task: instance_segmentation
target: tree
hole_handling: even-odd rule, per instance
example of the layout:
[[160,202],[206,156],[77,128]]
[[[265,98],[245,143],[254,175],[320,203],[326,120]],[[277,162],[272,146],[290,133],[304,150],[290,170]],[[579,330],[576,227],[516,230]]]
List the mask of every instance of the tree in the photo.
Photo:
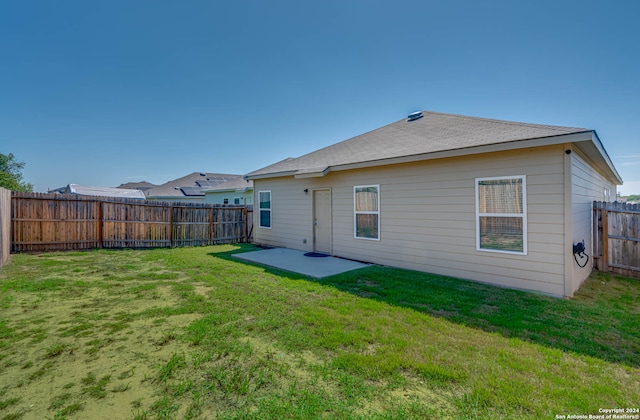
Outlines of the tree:
[[22,180],[22,170],[25,166],[25,162],[17,162],[14,155],[10,153],[7,155],[0,153],[0,187],[15,191],[24,191],[29,192],[33,191],[33,186],[31,183],[27,183]]

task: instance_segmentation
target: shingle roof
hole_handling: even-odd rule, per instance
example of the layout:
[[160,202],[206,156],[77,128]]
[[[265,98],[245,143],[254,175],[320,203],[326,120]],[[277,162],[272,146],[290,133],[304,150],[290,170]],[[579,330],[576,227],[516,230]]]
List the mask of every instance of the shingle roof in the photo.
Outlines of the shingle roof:
[[249,181],[245,180],[242,176],[238,176],[233,179],[226,182],[221,183],[213,187],[207,188],[203,188],[203,192],[220,191],[225,191],[232,190],[236,191],[240,190],[242,191],[253,188],[253,181]]
[[101,196],[121,198],[145,199],[145,195],[142,191],[134,189],[127,189],[106,187],[86,186],[75,184],[68,184],[64,193],[91,196]]
[[142,182],[128,182],[124,184],[122,184],[115,188],[126,189],[135,189],[139,190],[144,191],[148,190],[152,188],[157,187],[157,185],[144,181],[140,181]]
[[585,128],[565,127],[515,122],[423,111],[423,117],[412,121],[403,119],[374,130],[296,158],[290,158],[247,174],[246,178],[260,177],[265,175],[286,173],[301,174],[322,172],[333,166],[380,161],[381,160],[469,148],[481,146],[593,131]]
[[146,191],[146,195],[150,198],[161,197],[186,197],[185,191],[187,191],[189,196],[200,195],[204,196],[203,190],[212,188],[221,183],[237,178],[242,179],[242,175],[232,174],[207,173],[201,172],[194,172],[190,174],[155,187]]

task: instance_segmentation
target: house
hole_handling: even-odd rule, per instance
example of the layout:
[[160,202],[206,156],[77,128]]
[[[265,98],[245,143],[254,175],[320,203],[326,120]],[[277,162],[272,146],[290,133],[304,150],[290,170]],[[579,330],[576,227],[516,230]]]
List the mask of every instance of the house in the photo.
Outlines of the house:
[[145,193],[148,200],[183,202],[194,202],[205,203],[205,195],[204,190],[210,189],[222,183],[242,176],[235,174],[225,174],[198,172],[194,172],[185,176],[149,189]]
[[583,241],[588,255],[592,255],[592,201],[615,199],[617,187],[622,181],[595,131],[590,129],[521,123],[425,111],[347,140],[296,158],[290,158],[247,174],[245,178],[253,181],[256,207],[254,241],[260,244],[326,253],[350,259],[433,273],[558,296],[572,296],[592,270],[591,261],[573,253],[573,245]]
[[122,184],[115,188],[126,189],[134,189],[139,190],[145,193],[149,190],[153,188],[159,186],[145,181],[141,181],[139,182],[128,182],[124,184]]
[[238,176],[229,181],[221,183],[210,189],[203,190],[205,197],[205,202],[213,204],[227,204],[248,205],[253,204],[253,181],[245,180],[242,176]]
[[75,184],[68,184],[66,187],[60,188],[49,192],[58,192],[64,194],[68,194],[90,196],[100,196],[116,198],[127,198],[145,200],[145,196],[143,192],[135,189],[128,189],[105,187],[86,186]]

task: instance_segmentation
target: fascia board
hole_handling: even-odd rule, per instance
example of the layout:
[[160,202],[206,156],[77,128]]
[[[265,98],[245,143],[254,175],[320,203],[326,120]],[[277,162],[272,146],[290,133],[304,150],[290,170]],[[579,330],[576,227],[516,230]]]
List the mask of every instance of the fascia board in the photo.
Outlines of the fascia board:
[[296,173],[293,178],[299,179],[319,177],[322,177],[326,175],[329,171],[329,167],[325,167],[321,168],[313,168],[300,171],[296,172]]
[[523,140],[479,146],[422,154],[364,162],[334,166],[329,168],[332,171],[336,171],[356,169],[402,163],[408,163],[445,158],[458,157],[487,153],[505,151],[523,149],[576,142],[591,139],[591,131],[576,133],[559,136],[547,137],[527,140]]
[[270,173],[266,173],[253,175],[245,175],[243,178],[246,180],[264,179],[271,178],[281,177],[294,176],[297,171],[295,170],[291,170],[293,171],[286,171]]
[[202,192],[206,194],[207,193],[215,193],[230,192],[234,192],[238,191],[234,188],[227,188],[225,189],[217,189],[203,190]]

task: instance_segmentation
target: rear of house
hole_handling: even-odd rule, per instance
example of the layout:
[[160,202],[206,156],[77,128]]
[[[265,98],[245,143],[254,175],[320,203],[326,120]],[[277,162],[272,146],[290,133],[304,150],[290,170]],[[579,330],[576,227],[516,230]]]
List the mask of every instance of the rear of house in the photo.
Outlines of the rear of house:
[[451,276],[559,296],[571,296],[591,272],[591,263],[573,257],[573,244],[584,240],[587,252],[591,249],[591,202],[615,196],[616,186],[622,182],[593,130],[516,123],[426,112],[416,120],[403,120],[296,159],[289,159],[246,175],[254,181],[256,205],[254,239],[257,243],[325,253],[351,259]]

